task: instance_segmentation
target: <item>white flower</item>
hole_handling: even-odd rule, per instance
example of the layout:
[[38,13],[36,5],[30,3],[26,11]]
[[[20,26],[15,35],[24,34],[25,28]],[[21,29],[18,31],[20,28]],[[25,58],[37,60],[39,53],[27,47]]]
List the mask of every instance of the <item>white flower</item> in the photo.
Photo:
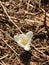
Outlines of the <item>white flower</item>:
[[33,34],[33,33],[34,32],[30,31],[25,34],[20,34],[14,35],[14,39],[18,44],[19,46],[24,48],[24,50],[28,51],[32,48],[30,48],[31,41]]

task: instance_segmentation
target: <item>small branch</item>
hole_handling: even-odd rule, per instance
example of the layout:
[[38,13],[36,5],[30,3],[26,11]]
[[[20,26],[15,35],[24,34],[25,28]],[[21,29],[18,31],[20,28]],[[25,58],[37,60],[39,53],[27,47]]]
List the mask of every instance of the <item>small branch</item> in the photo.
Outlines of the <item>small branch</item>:
[[[46,15],[49,19],[49,13],[46,12]],[[39,8],[44,12],[46,11],[42,8]]]
[[1,63],[0,61],[0,65],[4,65]]
[[[7,32],[2,30],[1,28],[0,30],[1,32],[5,34],[6,34],[7,37],[9,37],[9,39],[13,40],[16,44],[18,43],[14,40],[15,39],[11,37]],[[17,53],[14,51],[13,51],[13,52]],[[0,38],[1,38],[1,37],[0,36]],[[11,49],[12,49],[12,48],[11,47]],[[19,54],[18,55],[19,57]]]
[[0,31],[5,34],[11,39],[15,42],[15,41],[7,32],[2,30],[1,28]]
[[29,6],[30,0],[28,0],[27,9],[28,10],[29,10]]
[[46,30],[48,31],[48,29],[46,21],[46,16],[49,17],[49,14],[47,13],[46,12],[44,9],[40,8],[44,13],[45,17],[44,18],[44,25]]
[[39,0],[39,10],[41,7],[41,0]]
[[7,57],[8,56],[10,55],[7,54],[2,57],[0,59],[1,60]]
[[31,43],[31,48],[32,46],[35,50],[36,51],[42,55],[42,56],[48,60],[49,60],[49,56],[45,54],[39,50],[33,45]]
[[41,11],[37,13],[27,12],[29,11],[23,10],[26,16],[27,15],[35,16],[41,13]]
[[5,7],[3,5],[1,1],[0,2],[0,3],[4,11],[8,18],[18,29],[21,33],[23,33],[20,29],[13,21],[8,14]]
[[18,56],[20,55],[14,51],[16,50],[12,50],[14,49],[8,44],[4,41],[5,40],[1,38],[1,39],[12,51]]
[[45,29],[48,31],[46,20],[46,10],[45,12],[44,23]]
[[1,61],[3,65],[8,65],[3,61]]
[[[33,8],[35,7],[29,3],[29,6]],[[27,1],[26,4],[28,5]]]

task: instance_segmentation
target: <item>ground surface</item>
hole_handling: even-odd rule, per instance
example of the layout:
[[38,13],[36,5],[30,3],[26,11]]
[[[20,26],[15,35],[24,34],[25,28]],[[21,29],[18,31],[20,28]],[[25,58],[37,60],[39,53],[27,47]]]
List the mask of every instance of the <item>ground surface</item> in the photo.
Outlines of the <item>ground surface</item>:
[[[49,65],[49,0],[0,0],[1,1],[0,4],[0,65]],[[18,46],[16,42],[15,42],[13,38],[15,34],[20,34],[20,32],[17,27],[18,26],[20,28],[23,33],[28,33],[26,32],[31,31],[33,32],[33,36],[31,46],[31,50],[28,52],[26,51],[22,48]]]

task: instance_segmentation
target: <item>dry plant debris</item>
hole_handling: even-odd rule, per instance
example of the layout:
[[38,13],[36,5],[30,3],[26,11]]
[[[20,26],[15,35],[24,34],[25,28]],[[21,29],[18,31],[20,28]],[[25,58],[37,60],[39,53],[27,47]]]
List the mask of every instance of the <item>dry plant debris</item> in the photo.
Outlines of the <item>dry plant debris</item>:
[[[49,0],[0,0],[0,65],[49,65]],[[33,32],[33,35],[31,45],[31,50],[27,51],[26,51],[21,47],[17,45],[17,42],[15,42],[14,37],[14,35],[21,34],[19,33],[26,34],[28,32],[31,31]]]

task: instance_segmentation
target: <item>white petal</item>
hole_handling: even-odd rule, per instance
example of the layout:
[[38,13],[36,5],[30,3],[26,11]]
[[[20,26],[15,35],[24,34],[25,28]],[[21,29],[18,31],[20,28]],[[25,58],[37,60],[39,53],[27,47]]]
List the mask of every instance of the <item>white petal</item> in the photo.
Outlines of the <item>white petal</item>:
[[19,37],[19,39],[21,39],[27,36],[24,35],[26,34],[20,34]]
[[21,40],[19,40],[18,43],[19,46],[24,48],[26,46],[21,43]]
[[31,38],[29,41],[28,39],[28,42],[25,47],[24,49],[27,51],[28,51],[32,48],[30,46],[31,42]]
[[30,32],[26,33],[27,38],[30,38],[30,40],[33,36],[33,32],[32,31],[28,31]]
[[19,46],[24,48],[25,46],[24,44],[23,46],[22,40],[21,42],[22,38],[26,37],[25,34],[18,34],[20,35],[16,35],[15,34],[14,39],[17,43]]
[[23,48],[27,51],[29,51],[31,49],[29,44],[27,45]]
[[19,35],[17,34],[18,35],[14,35],[14,39],[17,43],[19,40]]

